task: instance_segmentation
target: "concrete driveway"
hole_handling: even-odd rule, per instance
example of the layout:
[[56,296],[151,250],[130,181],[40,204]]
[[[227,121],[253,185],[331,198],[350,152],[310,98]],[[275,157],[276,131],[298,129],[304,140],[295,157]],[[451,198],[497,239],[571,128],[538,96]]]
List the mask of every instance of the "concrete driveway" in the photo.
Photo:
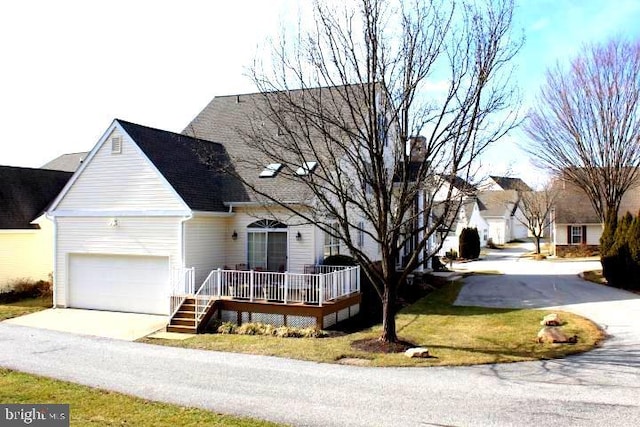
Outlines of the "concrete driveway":
[[130,313],[64,308],[57,309],[53,308],[3,321],[5,323],[64,332],[133,341],[164,328],[168,322],[168,316],[153,315]]
[[490,252],[483,260],[454,265],[461,271],[482,271],[493,270],[501,272],[501,275],[475,275],[467,278],[455,304],[459,305],[513,308],[556,308],[578,314],[588,318],[599,324],[609,336],[603,347],[581,357],[585,358],[600,354],[610,353],[617,349],[620,353],[615,357],[634,366],[640,366],[640,295],[609,287],[588,282],[577,276],[579,272],[601,268],[599,261],[546,260],[538,261],[520,257],[531,247],[524,245],[507,250]]

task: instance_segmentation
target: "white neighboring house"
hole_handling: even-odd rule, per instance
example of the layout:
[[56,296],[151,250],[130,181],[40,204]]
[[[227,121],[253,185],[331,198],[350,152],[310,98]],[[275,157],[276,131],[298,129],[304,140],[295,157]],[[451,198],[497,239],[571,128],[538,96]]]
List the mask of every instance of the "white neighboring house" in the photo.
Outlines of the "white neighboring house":
[[0,166],[0,288],[15,280],[48,280],[53,270],[53,224],[44,215],[45,210],[71,177],[72,173],[60,171],[6,166]]
[[[488,225],[488,238],[495,244],[503,244],[516,239],[525,239],[528,235],[528,229],[517,218],[523,218],[523,214],[519,206],[519,199],[518,192],[514,190],[500,190],[498,191],[485,191],[478,194],[478,201],[480,208],[480,214]],[[481,236],[481,241],[483,240],[483,236]]]

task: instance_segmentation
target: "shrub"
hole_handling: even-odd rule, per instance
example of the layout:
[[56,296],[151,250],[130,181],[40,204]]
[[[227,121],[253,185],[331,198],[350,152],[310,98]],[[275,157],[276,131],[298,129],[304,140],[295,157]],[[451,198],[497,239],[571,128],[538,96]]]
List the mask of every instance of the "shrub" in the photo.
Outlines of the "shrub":
[[450,260],[456,260],[458,257],[458,253],[455,249],[451,249],[445,253],[445,257]]
[[0,303],[9,303],[27,299],[52,296],[52,286],[51,282],[41,280],[35,281],[28,279],[17,279],[10,282],[0,293]]
[[640,216],[633,217],[629,212],[616,221],[615,219],[606,223],[600,241],[601,261],[603,269],[603,275],[611,286],[633,289],[640,289],[640,280],[638,276],[640,273],[640,242],[637,241],[640,237]]
[[460,257],[464,259],[475,259],[479,257],[480,253],[480,239],[479,234],[476,228],[464,228],[461,233],[459,237],[459,243]]
[[332,266],[355,266],[358,264],[353,257],[346,255],[339,254],[335,255],[331,255],[327,257],[323,260],[323,265]]
[[217,328],[217,332],[221,334],[232,334],[236,333],[236,331],[237,325],[231,322],[225,322]]
[[245,323],[239,326],[236,325],[230,322],[225,322],[217,328],[217,332],[221,334],[255,335],[280,337],[285,338],[319,338],[328,337],[328,332],[314,328],[299,328],[284,326],[276,327],[272,325],[257,323]]

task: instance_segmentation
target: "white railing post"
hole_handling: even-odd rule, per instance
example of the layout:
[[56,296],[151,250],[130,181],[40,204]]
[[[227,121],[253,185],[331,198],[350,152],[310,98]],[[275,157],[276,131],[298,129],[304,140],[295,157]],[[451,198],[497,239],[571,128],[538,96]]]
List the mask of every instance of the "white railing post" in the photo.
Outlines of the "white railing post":
[[284,304],[287,304],[288,300],[288,292],[289,278],[288,271],[285,271],[284,274],[284,287],[283,291],[284,295],[283,296],[283,300]]
[[220,268],[218,268],[216,274],[217,289],[217,293],[218,299],[221,295],[222,291],[222,269]]
[[360,270],[360,266],[357,266],[356,269],[356,291],[359,292],[360,292],[360,276],[361,272]]
[[191,267],[188,274],[189,280],[189,293],[190,295],[194,295],[195,291],[195,267]]
[[333,299],[336,299],[338,294],[338,286],[339,274],[338,270],[334,270],[332,274],[332,281]]
[[318,284],[319,288],[318,297],[319,301],[319,306],[322,306],[323,301],[324,297],[324,287],[325,279],[324,281],[325,276],[324,274],[320,274]]
[[252,269],[250,273],[250,279],[249,300],[252,302],[254,299],[254,293],[255,275],[255,271]]

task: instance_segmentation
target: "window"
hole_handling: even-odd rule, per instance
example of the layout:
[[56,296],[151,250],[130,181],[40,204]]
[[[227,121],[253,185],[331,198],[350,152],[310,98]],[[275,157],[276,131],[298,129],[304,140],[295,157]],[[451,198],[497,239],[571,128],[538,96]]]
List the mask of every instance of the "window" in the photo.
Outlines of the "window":
[[569,240],[569,244],[575,245],[584,243],[583,242],[583,227],[581,226],[570,226]]
[[259,175],[260,178],[268,178],[273,177],[280,171],[282,167],[282,163],[273,163],[266,166]]
[[248,225],[247,230],[247,260],[250,269],[271,271],[276,272],[282,272],[286,271],[287,265],[287,226],[277,221],[269,220],[260,220]]
[[309,161],[311,162],[304,162],[304,164],[296,170],[296,174],[300,176],[308,175],[314,170],[317,165],[317,162],[313,161]]
[[330,228],[334,231],[331,232],[325,231],[325,235],[324,254],[325,257],[332,255],[336,255],[340,254],[340,241],[338,237],[338,223],[333,223]]
[[111,138],[111,153],[114,154],[120,154],[122,151],[122,137],[118,136]]
[[357,238],[357,244],[360,249],[364,246],[364,221],[363,223],[362,221],[358,223]]

